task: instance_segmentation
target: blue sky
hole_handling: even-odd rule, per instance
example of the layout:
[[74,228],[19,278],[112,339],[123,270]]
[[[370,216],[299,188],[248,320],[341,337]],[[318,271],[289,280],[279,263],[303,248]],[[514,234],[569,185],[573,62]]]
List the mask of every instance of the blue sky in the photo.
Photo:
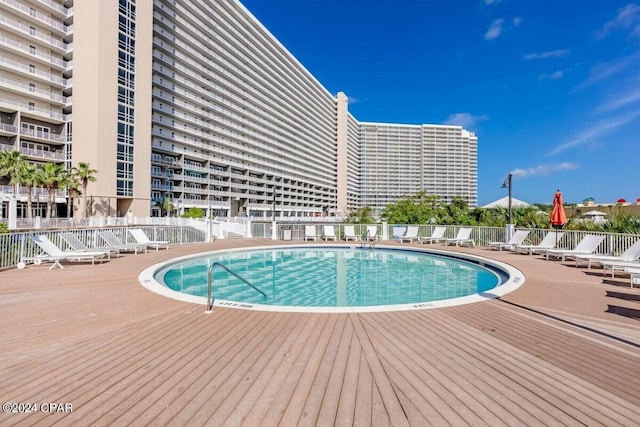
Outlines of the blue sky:
[[357,120],[414,124],[458,124],[478,134],[478,201],[480,205],[508,195],[500,186],[509,172],[513,171],[513,197],[533,203],[552,203],[555,190],[562,189],[565,203],[578,203],[590,196],[598,203],[614,202],[621,198],[634,202],[640,194],[640,3],[612,0],[435,0],[240,0],[289,51],[332,93],[345,92],[350,98],[350,110]]

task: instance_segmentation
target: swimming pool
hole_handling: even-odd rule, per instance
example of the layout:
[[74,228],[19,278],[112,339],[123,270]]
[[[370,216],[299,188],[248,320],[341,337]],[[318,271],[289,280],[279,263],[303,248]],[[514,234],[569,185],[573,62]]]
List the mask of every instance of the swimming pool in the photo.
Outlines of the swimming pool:
[[181,300],[207,304],[207,270],[213,262],[222,264],[263,292],[265,296],[230,274],[223,268],[213,268],[213,293],[215,305],[275,311],[299,311],[334,312],[403,310],[444,306],[465,303],[493,297],[507,292],[524,283],[524,276],[512,267],[493,261],[464,254],[385,246],[377,246],[373,249],[350,245],[307,245],[239,249],[213,252],[180,258],[148,269],[140,275],[140,283],[155,292]]

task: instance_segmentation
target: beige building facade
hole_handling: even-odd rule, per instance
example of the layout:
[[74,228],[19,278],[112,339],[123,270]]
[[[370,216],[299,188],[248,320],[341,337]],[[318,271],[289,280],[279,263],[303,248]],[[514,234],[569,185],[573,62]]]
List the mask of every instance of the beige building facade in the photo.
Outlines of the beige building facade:
[[[35,163],[57,162],[68,168],[85,161],[98,170],[97,181],[86,190],[92,216],[161,215],[161,204],[179,214],[196,207],[214,216],[284,217],[343,215],[366,204],[378,208],[421,189],[447,200],[459,195],[475,206],[477,198],[477,137],[457,126],[380,124],[359,122],[349,111],[347,95],[330,93],[239,1],[173,0],[142,1],[24,0],[20,3],[0,0],[0,150],[18,149]],[[58,201],[62,207],[67,193],[60,190]]]

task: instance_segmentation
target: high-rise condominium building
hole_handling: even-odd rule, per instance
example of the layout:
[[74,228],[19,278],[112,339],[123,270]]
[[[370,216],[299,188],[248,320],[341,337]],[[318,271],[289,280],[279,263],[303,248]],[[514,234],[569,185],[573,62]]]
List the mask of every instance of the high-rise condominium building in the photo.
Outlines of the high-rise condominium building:
[[274,210],[278,216],[342,215],[365,204],[378,208],[421,189],[449,201],[458,195],[475,207],[477,199],[477,138],[459,126],[408,125],[358,122],[349,111],[345,93],[331,94],[238,0],[121,0],[117,1],[57,0],[0,0],[0,151],[17,149],[34,163],[55,162],[68,168],[85,161],[98,170],[96,182],[88,185],[89,209],[93,215],[159,214],[162,201],[169,201],[179,212],[196,206],[215,215],[272,217]]

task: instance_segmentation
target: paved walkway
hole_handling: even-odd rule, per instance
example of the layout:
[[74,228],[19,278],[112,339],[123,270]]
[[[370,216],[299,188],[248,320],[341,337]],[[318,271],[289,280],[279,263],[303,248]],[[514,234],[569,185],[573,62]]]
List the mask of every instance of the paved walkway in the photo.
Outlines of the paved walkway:
[[140,255],[127,255],[97,266],[69,264],[62,270],[49,271],[45,265],[0,272],[0,392],[3,402],[28,403],[27,414],[1,413],[0,425],[244,425],[248,426],[335,425],[453,425],[492,426],[539,425],[640,426],[640,288],[630,289],[628,278],[603,278],[599,270],[589,271],[539,257],[486,250],[451,248],[492,257],[516,266],[528,276],[524,286],[501,299],[447,308],[406,312],[350,314],[309,314],[258,312],[219,308],[206,315],[202,306],[175,301],[151,293],[136,282],[138,273],[155,262],[186,254],[228,247],[273,244],[272,240],[223,240],[210,244],[177,246]]

